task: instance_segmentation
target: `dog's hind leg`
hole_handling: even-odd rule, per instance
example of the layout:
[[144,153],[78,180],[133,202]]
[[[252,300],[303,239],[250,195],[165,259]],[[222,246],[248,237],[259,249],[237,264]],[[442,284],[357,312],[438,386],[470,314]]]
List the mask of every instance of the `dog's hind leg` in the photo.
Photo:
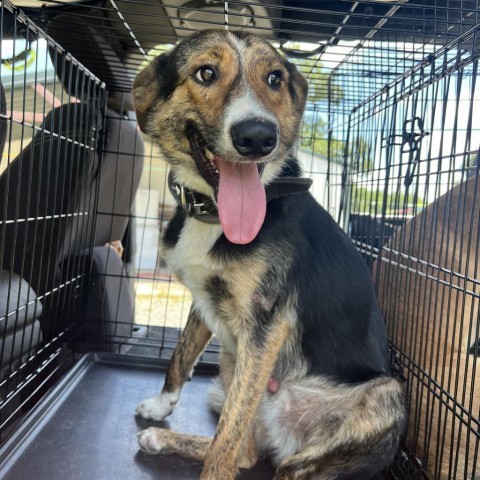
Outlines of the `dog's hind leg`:
[[[392,462],[397,449],[399,437],[404,427],[405,413],[403,390],[399,382],[387,376],[382,376],[354,386],[338,384],[326,379],[308,378],[281,386],[278,392],[262,407],[261,416],[268,420],[269,416],[268,411],[276,411],[276,424],[271,424],[267,432],[277,466],[275,480],[368,480]],[[289,445],[287,440],[291,438],[293,442]]]
[[311,451],[305,450],[298,454],[291,456],[280,465],[275,473],[274,480],[314,480],[318,465],[322,463],[313,447]]
[[[138,441],[142,450],[147,453],[154,454],[173,453],[186,458],[203,461],[212,442],[212,438],[204,436],[190,435],[175,432],[161,428],[152,427],[143,431],[138,434]],[[232,355],[222,348],[220,355],[220,377],[218,380],[218,385],[215,385],[216,394],[219,398],[214,409],[220,415],[225,399],[226,395],[232,383],[235,367],[235,360]],[[252,467],[258,460],[258,456],[253,431],[250,431],[244,438],[238,463],[238,467],[248,469]],[[214,401],[210,398],[210,402]]]
[[138,441],[142,450],[151,454],[174,453],[186,458],[205,461],[204,471],[201,478],[211,480],[233,480],[238,467],[250,468],[257,459],[252,426],[252,421],[256,411],[255,403],[259,401],[266,385],[277,354],[289,329],[289,325],[279,324],[264,333],[263,343],[258,344],[248,343],[249,348],[242,347],[239,352],[240,362],[223,350],[221,358],[221,378],[226,397],[226,403],[221,415],[215,438],[179,433],[161,428],[151,427],[138,434]]
[[307,449],[298,454],[294,455],[286,460],[278,467],[273,480],[371,480],[377,473],[382,468],[371,459],[365,451],[361,451],[361,456],[352,450],[356,447],[344,445],[326,455],[319,455],[315,448]]
[[184,434],[161,428],[151,427],[144,430],[138,434],[138,441],[142,451],[151,454],[176,454],[186,458],[203,461],[212,442],[211,437]]
[[213,335],[206,326],[192,305],[185,328],[182,333],[174,351],[167,370],[164,386],[161,393],[154,397],[147,399],[137,406],[136,413],[144,418],[160,421],[172,413],[175,406],[179,399],[182,387],[191,376],[194,364],[199,356],[203,351]]
[[[161,428],[153,427],[144,430],[138,434],[138,442],[142,451],[151,454],[176,454],[182,457],[199,461],[204,461],[206,454],[212,443],[212,438],[203,436],[185,434]],[[245,442],[243,450],[239,460],[238,467],[247,469],[252,467],[257,462],[252,460],[251,451],[253,439],[253,435],[249,435]]]

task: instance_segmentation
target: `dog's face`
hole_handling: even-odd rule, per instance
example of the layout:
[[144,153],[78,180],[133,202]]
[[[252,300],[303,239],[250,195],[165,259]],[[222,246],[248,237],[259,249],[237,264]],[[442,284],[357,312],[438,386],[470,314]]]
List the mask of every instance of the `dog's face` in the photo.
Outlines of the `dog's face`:
[[[216,197],[221,223],[228,238],[236,243],[248,243],[253,238],[263,222],[261,211],[263,207],[262,190],[280,171],[289,157],[297,135],[306,100],[307,84],[294,65],[290,64],[266,41],[250,34],[221,31],[205,31],[189,37],[169,52],[158,57],[137,76],[133,91],[138,121],[141,129],[150,135],[159,146],[170,163],[177,181],[189,188]],[[246,224],[239,232],[237,223]]]

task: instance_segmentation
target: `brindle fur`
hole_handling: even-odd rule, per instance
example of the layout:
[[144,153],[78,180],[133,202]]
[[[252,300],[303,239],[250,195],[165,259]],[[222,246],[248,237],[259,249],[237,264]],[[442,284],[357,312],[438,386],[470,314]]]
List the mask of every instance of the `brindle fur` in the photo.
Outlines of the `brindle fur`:
[[[219,225],[208,225],[185,216],[179,208],[164,236],[164,254],[171,268],[192,292],[193,303],[190,317],[173,354],[162,393],[138,405],[137,414],[159,420],[170,414],[199,354],[214,332],[223,345],[220,380],[212,395],[212,404],[221,414],[214,439],[150,428],[138,434],[141,448],[150,453],[174,453],[204,461],[202,480],[233,480],[239,466],[251,466],[260,455],[270,454],[277,469],[275,479],[367,479],[392,462],[404,419],[403,396],[401,385],[388,374],[388,355],[382,319],[378,314],[366,266],[346,236],[309,194],[297,194],[269,202],[263,227],[256,239],[246,246],[228,243]],[[228,126],[252,103],[249,115],[263,114],[275,120],[280,137],[274,152],[266,158],[262,178],[264,185],[277,176],[299,176],[300,170],[292,152],[306,100],[307,86],[301,74],[265,41],[253,35],[210,30],[190,37],[169,53],[158,57],[138,75],[133,88],[140,128],[152,136],[170,164],[176,180],[191,189],[212,196],[212,189],[199,173],[187,135],[189,125],[195,125],[210,149],[219,157],[242,161],[229,146]],[[220,72],[214,85],[204,86],[195,80],[195,73],[202,65],[213,65]],[[268,87],[266,79],[271,71],[282,71],[282,82],[278,91]],[[266,391],[270,376],[278,380],[279,388],[273,393]]]

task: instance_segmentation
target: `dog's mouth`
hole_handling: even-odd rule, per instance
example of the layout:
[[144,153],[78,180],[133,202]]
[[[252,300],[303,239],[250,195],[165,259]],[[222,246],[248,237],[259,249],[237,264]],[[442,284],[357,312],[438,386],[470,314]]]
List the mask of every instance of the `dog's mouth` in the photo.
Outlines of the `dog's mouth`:
[[[198,132],[193,127],[188,129],[187,136],[190,142],[194,155],[194,159],[201,175],[204,179],[214,190],[217,196],[220,180],[220,174],[219,165],[222,161],[222,159],[214,154],[207,146],[207,144]],[[259,177],[261,178],[265,167],[265,163],[261,163],[255,162],[258,172]],[[237,164],[237,168],[241,168],[241,164]],[[246,161],[244,165],[248,165]]]
[[203,139],[197,132],[190,128],[187,135],[194,154],[194,158],[199,172],[206,182],[216,190],[218,189],[220,176],[219,171],[215,162],[215,156],[207,147]]
[[210,186],[214,189],[220,221],[224,233],[230,242],[240,244],[247,244],[254,240],[263,224],[266,213],[266,198],[265,189],[262,183],[261,178],[265,165],[251,161],[237,162],[232,162],[217,155],[208,148],[206,143],[199,133],[191,128],[187,133],[194,155],[194,159],[200,174]]

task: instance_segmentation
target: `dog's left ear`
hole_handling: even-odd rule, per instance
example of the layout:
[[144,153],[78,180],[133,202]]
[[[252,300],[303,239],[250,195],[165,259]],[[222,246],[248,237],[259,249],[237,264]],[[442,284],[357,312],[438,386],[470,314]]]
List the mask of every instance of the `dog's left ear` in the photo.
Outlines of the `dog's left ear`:
[[308,91],[308,84],[306,80],[294,64],[289,62],[285,60],[285,65],[289,74],[289,84],[288,86],[290,94],[296,106],[299,113],[303,114],[306,102]]
[[133,96],[135,109],[138,123],[140,128],[144,133],[148,133],[147,128],[147,122],[149,114],[154,104],[158,97],[158,93],[160,88],[160,76],[158,70],[159,61],[167,54],[163,54],[156,58],[145,67],[136,77],[133,84]]

